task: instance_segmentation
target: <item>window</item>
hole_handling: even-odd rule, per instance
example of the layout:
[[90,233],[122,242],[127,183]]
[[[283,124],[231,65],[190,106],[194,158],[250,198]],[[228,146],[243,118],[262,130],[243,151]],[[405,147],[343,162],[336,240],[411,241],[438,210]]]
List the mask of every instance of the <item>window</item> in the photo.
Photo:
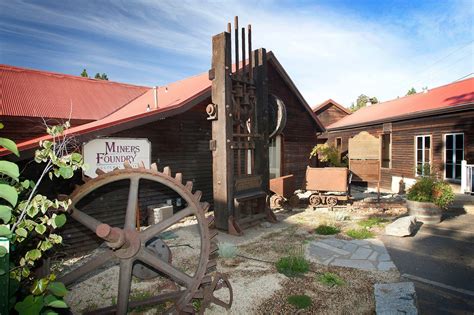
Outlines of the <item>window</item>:
[[382,168],[391,168],[391,134],[389,133],[385,133],[387,134],[382,134],[382,139],[381,143],[382,147],[381,151],[382,155]]
[[335,139],[335,144],[336,148],[340,153],[342,149],[342,138],[339,137]]
[[274,178],[282,176],[281,175],[281,151],[282,147],[281,143],[283,138],[279,135],[270,139],[269,152],[269,165],[270,179]]
[[416,136],[415,141],[416,150],[415,154],[416,170],[416,175],[418,176],[429,175],[431,162],[431,136]]
[[455,133],[451,134],[445,134],[445,156],[444,160],[445,164],[445,179],[460,180],[461,178],[461,162],[464,158],[464,134],[460,133]]

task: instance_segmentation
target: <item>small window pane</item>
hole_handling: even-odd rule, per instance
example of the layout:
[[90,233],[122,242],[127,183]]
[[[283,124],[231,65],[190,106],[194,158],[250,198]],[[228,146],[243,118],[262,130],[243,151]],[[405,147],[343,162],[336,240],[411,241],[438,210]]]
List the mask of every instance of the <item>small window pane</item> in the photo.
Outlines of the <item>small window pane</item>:
[[461,179],[461,165],[456,164],[455,169],[455,179]]
[[417,150],[417,162],[422,162],[423,160],[423,150]]
[[452,178],[453,166],[452,164],[446,164],[446,173],[445,177],[448,178]]
[[422,148],[422,144],[423,140],[422,137],[417,137],[417,149],[421,149]]
[[448,162],[452,162],[453,160],[453,150],[446,150],[446,161]]
[[446,147],[451,149],[453,146],[453,135],[447,135],[446,138]]
[[459,134],[457,135],[456,136],[456,149],[462,149],[464,146],[464,139],[463,134]]
[[456,161],[459,161],[463,160],[463,150],[456,150]]
[[430,151],[429,149],[425,149],[425,162],[429,163],[430,161]]
[[425,149],[429,149],[430,147],[430,142],[431,138],[428,136],[426,136],[425,139]]

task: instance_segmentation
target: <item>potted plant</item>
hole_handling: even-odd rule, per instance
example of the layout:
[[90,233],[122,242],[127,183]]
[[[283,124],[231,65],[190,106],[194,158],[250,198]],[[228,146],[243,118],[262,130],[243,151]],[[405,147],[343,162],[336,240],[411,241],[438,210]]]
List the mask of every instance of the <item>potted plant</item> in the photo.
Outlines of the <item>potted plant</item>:
[[448,208],[448,207],[454,200],[455,195],[450,185],[446,182],[439,180],[433,176],[423,176],[418,178],[414,185],[408,190],[407,199],[407,206],[410,215],[416,216],[417,220],[427,224],[432,224],[439,223],[441,220],[443,210]]

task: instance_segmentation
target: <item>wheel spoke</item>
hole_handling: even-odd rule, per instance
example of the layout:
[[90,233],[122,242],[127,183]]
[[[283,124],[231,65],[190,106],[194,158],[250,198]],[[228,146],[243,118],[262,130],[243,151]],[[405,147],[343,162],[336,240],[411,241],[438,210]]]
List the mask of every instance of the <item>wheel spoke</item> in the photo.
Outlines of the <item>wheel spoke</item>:
[[136,227],[136,213],[138,204],[139,178],[137,177],[133,177],[130,179],[130,183],[129,192],[127,206],[124,229],[135,229]]
[[144,243],[165,230],[185,217],[192,214],[192,210],[191,206],[181,210],[175,214],[171,217],[157,223],[151,226],[145,230],[140,233],[140,237],[143,243]]
[[60,278],[59,281],[65,283],[63,284],[68,285],[90,272],[95,270],[107,262],[114,257],[113,252],[108,248],[104,253],[102,253],[97,257],[92,258],[91,260]]
[[143,246],[138,255],[137,259],[149,265],[154,268],[158,271],[160,271],[164,273],[176,282],[181,285],[188,287],[192,284],[193,278],[166,262],[160,259],[148,250],[145,248]]
[[87,227],[96,234],[96,229],[98,225],[102,224],[102,222],[85,213],[80,210],[79,210],[74,206],[72,206],[72,210],[71,217],[72,217],[80,223]]
[[123,315],[127,314],[128,307],[129,297],[131,286],[132,271],[133,261],[132,259],[125,259],[120,261],[120,265],[119,284],[118,288],[117,311],[117,315]]

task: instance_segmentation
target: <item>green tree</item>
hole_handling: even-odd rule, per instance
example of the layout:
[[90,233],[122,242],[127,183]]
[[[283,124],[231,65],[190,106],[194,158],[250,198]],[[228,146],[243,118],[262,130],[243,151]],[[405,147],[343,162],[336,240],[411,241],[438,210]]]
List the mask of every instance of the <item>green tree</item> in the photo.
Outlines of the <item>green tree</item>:
[[349,109],[353,112],[354,112],[361,108],[366,107],[368,102],[370,101],[373,105],[374,104],[378,103],[378,99],[376,97],[372,97],[370,98],[366,95],[365,94],[361,94],[357,99],[355,105],[353,102],[351,105]]
[[[63,299],[67,292],[64,284],[55,281],[56,276],[51,274],[44,278],[38,278],[31,271],[36,268],[41,260],[54,245],[62,243],[62,237],[55,231],[66,223],[66,211],[71,203],[69,199],[63,200],[51,199],[38,193],[38,189],[46,176],[67,179],[71,179],[75,171],[84,168],[82,155],[78,153],[70,153],[71,139],[65,136],[64,131],[71,125],[67,122],[62,125],[47,127],[47,133],[51,136],[51,140],[43,140],[36,151],[34,160],[44,167],[42,173],[36,181],[21,179],[18,166],[14,162],[0,160],[0,237],[6,237],[15,249],[10,254],[10,298],[11,305],[20,315],[55,314],[54,310],[68,307]],[[11,140],[4,138],[0,138],[0,145],[14,154],[20,156],[16,144]],[[0,245],[0,258],[8,253],[4,247]],[[9,272],[0,268],[0,274]],[[4,126],[0,124],[0,129]]]
[[100,80],[108,80],[108,76],[104,73],[100,74],[101,73],[96,73],[95,77],[93,78]]
[[417,93],[414,87],[413,87],[409,89],[406,94],[407,96],[410,95],[415,94]]
[[85,77],[88,78],[89,77],[86,69],[83,69],[82,74],[81,72],[81,77]]

